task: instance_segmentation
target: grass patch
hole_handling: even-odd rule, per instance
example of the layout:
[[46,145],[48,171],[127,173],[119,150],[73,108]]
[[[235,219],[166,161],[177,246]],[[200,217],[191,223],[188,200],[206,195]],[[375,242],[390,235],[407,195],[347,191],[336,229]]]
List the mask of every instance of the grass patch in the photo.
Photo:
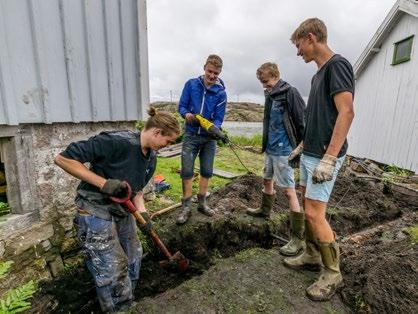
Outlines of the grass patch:
[[251,137],[239,136],[232,136],[230,137],[230,141],[235,144],[241,146],[251,146],[259,148],[261,148],[262,144],[262,135],[255,135]]
[[417,244],[418,242],[418,225],[417,225],[406,228],[405,230],[409,235],[413,244]]

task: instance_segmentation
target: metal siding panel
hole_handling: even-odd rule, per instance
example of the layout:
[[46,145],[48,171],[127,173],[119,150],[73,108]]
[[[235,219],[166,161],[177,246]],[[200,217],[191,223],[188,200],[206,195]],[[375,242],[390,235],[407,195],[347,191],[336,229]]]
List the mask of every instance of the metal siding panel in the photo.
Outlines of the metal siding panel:
[[47,92],[44,103],[44,122],[48,123],[53,122],[64,122],[72,120],[69,101],[68,87],[67,80],[63,42],[63,34],[60,13],[59,2],[55,0],[49,0],[37,1],[31,0],[33,11],[33,21],[36,41],[37,53],[39,60],[39,79],[42,87],[47,89]]
[[138,70],[139,82],[139,86],[138,84],[140,94],[139,99],[140,100],[139,107],[139,114],[141,119],[145,121],[146,115],[146,109],[148,108],[149,100],[149,78],[148,55],[148,46],[147,25],[146,4],[146,0],[138,0],[137,3],[138,5],[136,17],[140,20],[135,23],[138,27],[138,52],[137,58],[139,67]]
[[[135,120],[142,117],[142,105],[147,97],[148,79],[146,23],[145,0],[16,0],[0,2],[0,43],[2,47],[0,55],[0,124],[37,123],[126,120]],[[144,69],[140,76],[140,65]],[[140,27],[137,21],[140,13]]]
[[18,117],[16,109],[16,102],[14,87],[15,87],[11,73],[11,63],[9,59],[9,53],[6,35],[5,26],[5,19],[3,15],[5,11],[4,7],[4,3],[0,3],[0,46],[3,47],[0,51],[0,98],[3,115],[0,118],[0,124],[18,125]]
[[84,2],[85,7],[86,31],[88,66],[89,82],[91,98],[91,102],[93,117],[93,121],[110,121],[110,109],[107,70],[105,35],[103,9],[103,2],[99,0],[89,0]]
[[32,123],[41,122],[43,114],[42,101],[44,91],[38,87],[37,70],[31,29],[29,8],[27,1],[20,0],[12,1],[3,2],[3,15],[6,37],[7,46],[9,51],[8,61],[10,65],[12,80],[12,86],[6,86],[7,89],[14,87],[16,103],[14,104],[17,109],[19,123]]
[[123,47],[124,73],[126,108],[126,120],[135,120],[139,118],[137,109],[140,104],[138,92],[139,88],[138,72],[137,53],[138,41],[137,39],[136,0],[131,0],[129,1],[121,1],[121,11],[124,18],[122,19],[123,39],[122,37]]
[[90,104],[90,93],[87,67],[88,69],[86,41],[84,11],[84,0],[60,0],[60,15],[63,27],[64,46],[68,88],[70,101],[70,110],[72,114],[72,122],[87,121],[92,121],[92,108]]
[[107,1],[104,3],[105,13],[105,27],[107,40],[106,41],[108,80],[109,97],[111,118],[112,121],[120,121],[125,119],[123,89],[123,75],[122,71],[123,67],[122,61],[121,40],[121,24],[119,19],[120,5],[119,1]]

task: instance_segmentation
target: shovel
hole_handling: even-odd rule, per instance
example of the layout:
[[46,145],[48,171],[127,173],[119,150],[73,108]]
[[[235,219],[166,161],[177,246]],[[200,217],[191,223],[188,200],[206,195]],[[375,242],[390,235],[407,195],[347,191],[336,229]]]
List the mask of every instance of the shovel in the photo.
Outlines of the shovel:
[[[180,271],[184,271],[188,268],[189,264],[189,260],[182,255],[179,250],[175,254],[171,254],[170,252],[153,229],[150,229],[150,236],[154,243],[154,244],[158,246],[163,253],[169,260],[160,261],[160,265],[163,267],[167,267],[176,269]],[[111,200],[117,203],[124,205],[129,212],[134,215],[137,221],[142,225],[146,224],[145,220],[130,199],[132,194],[131,186],[126,182],[127,187],[128,191],[127,196],[124,198],[110,197]]]

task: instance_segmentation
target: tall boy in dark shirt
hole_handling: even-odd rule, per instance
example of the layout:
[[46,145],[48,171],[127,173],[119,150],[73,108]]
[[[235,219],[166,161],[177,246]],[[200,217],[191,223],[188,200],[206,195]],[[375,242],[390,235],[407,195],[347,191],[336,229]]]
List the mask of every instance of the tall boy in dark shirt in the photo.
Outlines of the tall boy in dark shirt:
[[307,247],[304,253],[295,258],[288,258],[284,260],[285,265],[294,268],[303,268],[309,266],[323,267],[318,280],[306,289],[308,297],[316,301],[328,300],[342,283],[342,276],[340,270],[340,251],[335,236],[325,216],[328,201],[339,170],[344,160],[347,149],[346,137],[354,116],[353,106],[354,88],[354,79],[352,67],[346,59],[332,51],[327,44],[327,30],[325,24],[317,18],[312,18],[303,22],[292,34],[291,41],[297,46],[297,54],[303,58],[306,63],[313,61],[317,64],[318,70],[312,79],[310,95],[308,100],[305,132],[302,143],[289,156],[290,161],[301,152],[300,181],[304,203],[306,223],[306,241]]

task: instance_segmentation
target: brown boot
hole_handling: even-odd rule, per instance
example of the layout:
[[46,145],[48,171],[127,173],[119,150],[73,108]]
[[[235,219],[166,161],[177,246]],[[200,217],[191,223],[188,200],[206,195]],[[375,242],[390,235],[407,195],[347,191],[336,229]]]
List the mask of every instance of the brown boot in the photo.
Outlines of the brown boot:
[[178,216],[176,222],[176,223],[180,225],[186,223],[189,218],[191,215],[191,197],[187,197],[189,198],[183,198],[182,201],[182,210]]
[[321,256],[317,245],[311,230],[309,226],[305,220],[305,230],[306,246],[306,250],[300,255],[293,257],[285,258],[283,262],[285,266],[294,269],[306,269],[318,271],[320,270],[322,265]]
[[259,217],[270,218],[270,213],[272,209],[275,200],[276,194],[274,194],[270,195],[263,192],[262,200],[261,205],[259,208],[251,209],[253,208],[248,208],[246,212],[250,215],[253,216]]
[[324,266],[317,281],[310,286],[306,289],[307,296],[312,300],[317,301],[326,301],[330,299],[335,293],[338,287],[342,285],[343,280],[339,265],[340,259],[340,252],[338,242],[326,243],[319,242],[318,244]]
[[280,248],[279,251],[282,255],[289,256],[293,256],[297,255],[304,250],[306,245],[305,242],[305,237],[304,233],[305,227],[305,217],[303,212],[298,212],[290,211],[291,233],[291,238],[289,242],[285,245]]

